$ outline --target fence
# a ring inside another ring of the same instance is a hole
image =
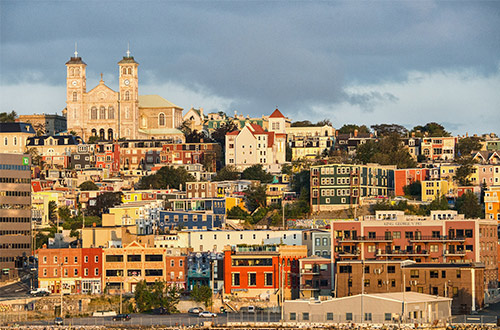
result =
[[[470,324],[493,325],[497,325],[498,320],[498,316],[486,315],[457,315],[451,317],[450,323],[455,324]]]

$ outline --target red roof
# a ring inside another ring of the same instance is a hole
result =
[[[233,131],[226,134],[227,135],[238,135],[239,133],[239,131],[237,130],[235,131]]]
[[[272,147],[274,144],[274,132],[266,132],[268,136],[268,147]]]
[[[285,118],[283,114],[277,109],[270,115],[269,119],[270,118]]]
[[[249,125],[253,134],[264,134],[266,133],[262,127],[260,125],[251,123]]]

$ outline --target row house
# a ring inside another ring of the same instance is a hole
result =
[[[172,208],[169,210],[164,210],[160,211],[160,217],[158,225],[158,230],[163,231],[170,229],[178,228],[195,229],[207,229],[222,228],[225,224],[225,215],[226,211],[225,206],[225,200],[217,198],[208,198],[204,199],[178,199],[172,200]]]
[[[300,291],[299,264],[299,259],[307,257],[307,248],[303,246],[269,245],[250,246],[246,245],[231,247],[229,246],[224,249],[224,293],[231,296],[251,298],[257,298],[262,300],[279,301],[280,297],[287,299],[298,299]]]
[[[451,307],[453,314],[467,314],[484,307],[485,290],[484,279],[485,272],[484,263],[419,263],[409,260],[346,260],[337,262],[335,271],[336,277],[335,289],[336,297],[343,297],[360,294],[376,294],[392,292],[414,292],[449,298],[453,298]]]
[[[394,169],[394,188],[395,196],[405,196],[404,187],[408,186],[418,181],[424,181],[430,179],[430,174],[428,168],[411,168],[407,169]]]
[[[318,299],[321,297],[331,297],[333,288],[332,285],[332,264],[330,258],[313,255],[308,257],[299,259],[300,279],[300,293],[299,298],[304,299],[314,298]]]
[[[500,150],[490,151],[486,150],[482,150],[474,153],[473,154],[473,160],[480,163],[485,164],[500,164]]]
[[[377,138],[371,133],[360,133],[355,129],[353,133],[345,134],[340,134],[337,130],[335,141],[335,147],[334,145],[335,150],[339,150],[347,152],[350,155],[355,155],[358,145],[365,143],[370,140],[374,140]]]
[[[80,137],[71,135],[62,135],[58,136],[35,136],[27,138],[26,143],[27,149],[34,148],[41,157],[46,166],[53,167],[55,166],[64,168],[68,168],[70,164],[71,155],[77,151],[79,145],[83,144],[83,141]]]
[[[217,190],[218,182],[211,182],[203,181],[201,182],[186,182],[186,196],[188,199],[193,198],[214,198],[218,197],[217,194]]]
[[[335,140],[335,129],[327,124],[321,127],[290,127],[286,128],[287,140],[288,145],[292,148],[292,160],[304,159],[305,158],[314,159],[325,151],[328,151],[333,148]]]
[[[198,181],[211,181],[217,174],[215,170],[217,169],[213,168],[207,171],[204,167],[203,164],[199,164],[198,163],[194,164],[175,164],[169,165],[175,168],[183,168],[190,174]],[[155,169],[157,168],[161,168],[157,166]]]
[[[441,161],[449,161],[454,159],[456,154],[455,152],[458,139],[457,137],[427,137],[421,139],[421,153],[427,160],[434,161],[438,160]]]
[[[376,211],[376,216],[365,216],[362,221],[332,221],[332,253],[335,261],[350,260],[403,260],[410,259],[420,263],[463,263],[480,262],[485,265],[485,280],[488,288],[496,288],[498,275],[497,244],[497,221],[478,219],[466,219],[455,211],[432,211],[429,217],[405,215],[403,211]]]
[[[48,248],[45,246],[37,251],[39,263],[38,274],[38,287],[43,288],[52,293],[58,293],[73,294],[83,293],[100,294],[102,290],[102,248]]]
[[[179,249],[173,249],[150,247],[135,241],[123,247],[107,248],[103,250],[103,284],[111,293],[126,292],[134,292],[137,283],[143,280],[150,284],[156,281],[164,281],[170,285],[175,285],[181,289],[185,289],[186,285],[186,251]]]
[[[482,164],[475,164],[472,168],[472,172],[469,177],[470,181],[471,181],[472,185],[479,186],[485,185],[486,186],[500,186],[500,165]]]
[[[161,153],[163,146],[167,144],[172,144],[174,140],[168,139],[163,139],[161,140],[130,140],[119,142],[120,148],[120,165],[123,170],[139,169],[146,170],[150,170],[156,164],[160,164]]]
[[[187,266],[188,270],[187,277],[187,289],[191,290],[196,286],[207,286],[213,289],[213,293],[218,293],[223,289],[224,281],[224,254],[220,252],[190,252],[187,258]]]
[[[367,197],[388,196],[393,193],[394,185],[394,172],[395,166],[383,166],[374,164],[364,165],[342,164],[330,164],[326,165],[311,166],[310,174],[311,186],[311,196],[310,202],[312,211],[316,212],[340,209],[356,205],[360,205],[363,199]]]
[[[407,150],[410,155],[413,159],[417,160],[419,155],[421,154],[420,150],[421,144],[421,139],[413,136],[415,134],[412,134],[412,136],[407,138],[402,138],[402,141],[403,145]]]
[[[331,248],[331,235],[330,231],[326,230],[316,229],[311,229],[303,232],[303,244],[307,246],[308,256],[321,256],[325,258],[330,258],[332,249]]]
[[[491,187],[485,191],[484,201],[485,205],[485,218],[491,220],[497,220],[500,225],[500,187]]]
[[[233,165],[242,170],[248,167],[256,164],[260,164],[267,170],[277,172],[285,161],[286,147],[286,132],[285,134],[286,119],[277,108],[269,118],[269,131],[265,131],[262,127],[256,124],[248,124],[240,130],[231,132],[226,134],[225,153],[225,163],[228,165]]]
[[[76,170],[95,168],[96,167],[95,160],[96,160],[94,155],[95,145],[93,144],[82,144],[77,146],[76,152],[72,153],[70,163],[72,168]]]
[[[120,147],[118,143],[99,143],[95,145],[94,153],[95,161],[95,167],[99,169],[103,168],[107,169],[111,173],[118,173],[120,170]]]
[[[219,143],[192,143],[176,144],[172,143],[163,145],[160,155],[160,160],[161,164],[170,164],[174,165],[191,164],[203,164],[208,171],[212,172],[216,172],[217,159],[220,157],[221,151]]]

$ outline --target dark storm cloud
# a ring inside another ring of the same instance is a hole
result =
[[[89,86],[103,71],[108,82],[116,81],[117,68],[116,63],[124,54],[129,40],[133,55],[140,64],[141,84],[175,84],[223,98],[232,100],[230,112],[236,110],[253,115],[268,114],[276,104],[291,117],[299,113],[313,115],[310,110],[315,107],[348,102],[370,111],[384,102],[397,102],[397,96],[390,92],[345,93],[345,87],[354,84],[374,84],[389,81],[404,81],[410,71],[432,72],[451,69],[470,68],[479,74],[496,73],[500,57],[500,2],[433,2],[429,1],[383,2],[238,2],[226,1],[208,2],[134,1],[42,2],[1,1],[0,85],[10,85],[31,82],[58,85],[65,84],[65,69],[63,65],[73,53],[73,45],[77,40],[79,53],[88,65]],[[162,96],[175,100],[165,91]]]

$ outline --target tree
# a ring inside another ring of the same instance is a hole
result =
[[[430,122],[432,123],[428,123],[424,126],[416,126],[410,131],[416,135],[414,136],[421,137],[425,136],[436,137],[447,137],[451,136],[451,134],[445,130],[444,126],[434,122]]]
[[[154,174],[148,176],[142,177],[138,184],[138,189],[164,189],[171,188],[180,189],[181,185],[184,187],[187,182],[197,181],[185,168],[175,168],[171,166],[164,166]]]
[[[67,206],[63,206],[59,208],[57,212],[58,212],[59,219],[64,222],[67,222],[71,217],[71,211]]]
[[[231,118],[227,118],[226,121],[222,123],[220,127],[216,129],[211,133],[211,137],[215,142],[220,144],[223,151],[224,149],[225,151],[225,138],[228,132],[229,133],[238,130],[238,127]]]
[[[212,305],[212,292],[211,288],[205,285],[201,286],[198,285],[193,287],[193,289],[190,294],[191,298],[195,301],[204,304],[205,308],[207,308]]]
[[[405,195],[414,197],[415,198],[420,198],[421,196],[421,183],[420,181],[416,181],[412,183],[403,187],[403,192],[404,190]]]
[[[370,131],[369,128],[365,125],[360,126],[353,124],[346,124],[344,125],[337,131],[341,134],[347,134],[351,133],[353,134],[357,129],[358,133],[362,133],[366,134],[371,132]]]
[[[30,154],[31,158],[32,165],[37,166],[43,165],[42,164],[42,157],[39,153],[37,148],[33,148],[33,147],[27,149],[27,153]]]
[[[226,166],[222,168],[212,180],[213,181],[219,181],[234,180],[238,180],[240,175],[235,166],[233,165],[226,165]]]
[[[406,135],[408,131],[405,127],[397,124],[381,124],[377,125],[372,125],[371,127],[374,132],[376,132],[377,136],[385,136],[389,135],[396,134],[402,137]]]
[[[256,164],[246,168],[242,173],[241,178],[247,180],[257,180],[263,183],[268,183],[272,182],[274,177],[270,174],[266,172],[260,164]]]
[[[449,209],[449,205],[447,200],[445,196],[443,195],[444,196],[439,196],[437,197],[429,204],[428,209],[429,211],[434,210],[447,210]]]
[[[145,280],[144,280],[137,283],[134,295],[138,312],[144,312],[156,308],[163,307],[168,314],[178,312],[176,307],[180,299],[180,290],[174,285],[167,285],[165,281],[155,281],[153,285],[148,285]]]
[[[248,212],[247,212],[240,207],[238,206],[234,206],[234,207],[227,211],[227,218],[230,219],[245,219],[249,216]]]
[[[266,206],[266,186],[264,185],[258,185],[256,186],[251,186],[245,190],[245,193],[247,209],[251,212],[254,212],[257,208]]]
[[[395,165],[399,168],[411,168],[416,166],[416,162],[411,156],[408,151],[404,146],[400,135],[396,133],[392,133],[387,135],[376,141],[374,140],[369,140],[365,143],[359,145],[356,154],[356,159],[364,164],[369,163],[378,163],[382,165]]]
[[[472,173],[473,169],[473,167],[471,163],[466,162],[466,163],[457,168],[454,178],[461,186],[468,186],[472,185],[470,180],[469,177]]]
[[[478,151],[480,150],[482,146],[481,142],[481,138],[477,137],[466,137],[458,140],[457,148],[458,150],[457,156],[464,157],[470,156],[473,151]]]
[[[136,306],[139,312],[144,312],[149,310],[152,309],[153,302],[152,295],[145,280],[142,280],[137,283],[134,293],[135,303],[136,301]]]
[[[90,144],[94,144],[98,142],[99,140],[100,142],[100,137],[98,136],[90,136],[88,139],[87,143]]]
[[[0,121],[1,123],[14,122],[17,118],[17,114],[13,109],[10,113],[4,112],[0,113]]]
[[[466,218],[484,218],[484,214],[482,208],[476,195],[472,191],[468,191],[465,193],[456,200],[455,208],[460,214],[464,214]]]
[[[291,127],[311,127],[314,125],[308,120],[304,120],[302,121],[298,121],[291,123]]]
[[[103,213],[107,213],[111,207],[121,204],[122,197],[123,193],[121,192],[105,192],[97,196],[95,205],[89,207],[88,212],[90,215],[97,216],[101,216]]]
[[[54,201],[49,201],[48,206],[48,212],[49,220],[54,221],[57,219],[57,203]]]
[[[86,181],[84,182],[78,186],[79,189],[83,191],[95,191],[99,190],[99,187],[92,181]]]

